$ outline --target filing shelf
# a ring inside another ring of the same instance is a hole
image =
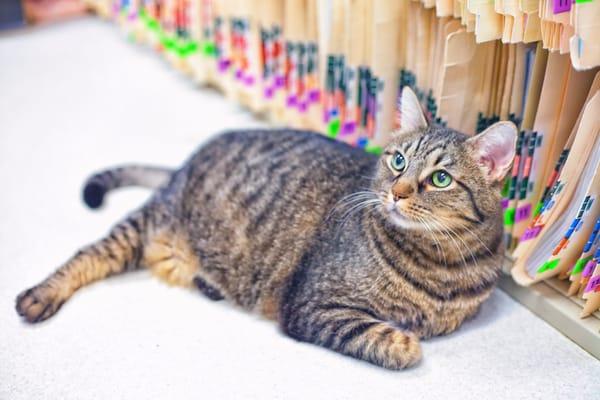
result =
[[[558,330],[600,361],[600,311],[596,312],[584,319],[578,318],[584,303],[579,299],[567,296],[568,282],[559,280],[555,278],[537,283],[527,287],[520,286],[513,280],[508,271],[512,265],[512,260],[507,257],[505,261],[504,273],[499,282],[499,287],[517,301]]]

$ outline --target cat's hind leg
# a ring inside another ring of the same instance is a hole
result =
[[[148,242],[145,248],[142,262],[151,272],[151,273],[170,285],[191,288],[195,286],[194,279],[198,276],[200,268],[199,259],[192,249],[187,235],[180,229],[169,227],[163,227],[163,228],[152,230],[149,234]]]
[[[202,272],[198,255],[193,250],[187,235],[180,229],[168,229],[164,228],[150,233],[147,245],[146,244],[142,263],[156,276],[170,285],[191,288],[196,288],[209,299],[217,301],[225,298],[217,283],[207,274]]]
[[[80,250],[72,258],[39,284],[21,293],[16,300],[16,311],[28,322],[34,323],[42,321],[54,315],[67,300],[80,288],[95,281],[130,270],[138,268],[144,249],[144,235],[146,227],[146,218],[143,210],[133,214],[114,227],[106,237]]]

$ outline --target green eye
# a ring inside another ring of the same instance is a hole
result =
[[[445,188],[449,186],[452,182],[452,178],[450,174],[445,171],[441,170],[437,171],[435,171],[431,176],[431,182],[435,187],[440,188]]]
[[[391,157],[390,162],[390,166],[395,170],[401,172],[405,170],[406,166],[406,161],[403,155],[399,152],[395,152]]]

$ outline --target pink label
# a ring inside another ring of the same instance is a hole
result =
[[[600,275],[599,275],[590,279],[585,289],[586,294],[588,292],[594,291],[597,287],[599,287],[600,285]]]
[[[553,13],[556,14],[567,12],[571,10],[571,4],[574,0],[553,0]]]
[[[517,208],[515,215],[515,222],[518,222],[529,219],[531,215],[531,204],[527,204],[525,205]]]

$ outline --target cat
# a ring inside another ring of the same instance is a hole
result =
[[[122,167],[91,176],[84,189],[84,200],[92,209],[101,206],[106,192],[121,186],[140,185],[156,189],[150,201],[115,226],[106,237],[80,251],[44,281],[16,297],[16,310],[28,323],[40,322],[55,314],[76,290],[96,280],[144,267],[173,285],[196,288],[213,300],[225,299],[240,307],[277,321],[282,331],[294,339],[315,344],[390,369],[402,369],[416,364],[421,358],[420,339],[450,333],[475,314],[490,295],[499,276],[503,255],[500,192],[503,179],[513,161],[517,130],[511,122],[499,122],[473,137],[428,123],[413,92],[406,87],[401,94],[401,129],[393,134],[381,157],[314,133],[288,129],[233,131],[220,135],[204,145],[178,170],[149,167]]]

